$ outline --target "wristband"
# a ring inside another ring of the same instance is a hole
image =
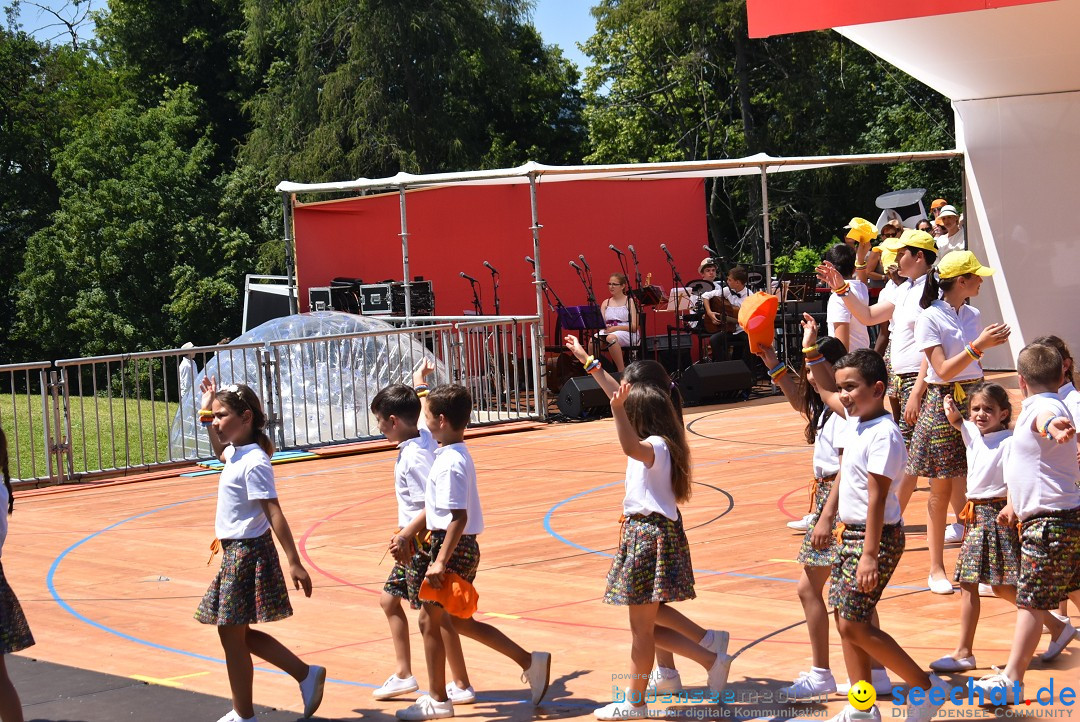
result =
[[[818,351],[818,344],[814,343],[816,344],[806,347],[802,347],[802,354],[809,354]]]
[[[426,383],[422,383],[414,386],[414,391],[418,392],[425,391],[429,391],[429,387]]]
[[[808,362],[817,361],[824,357],[820,352],[812,354],[804,354],[804,361]]]
[[[602,368],[599,360],[593,359],[589,364],[585,366],[585,371],[590,374],[591,374]]]
[[[965,351],[972,359],[976,361],[980,360],[983,354],[976,349],[971,343],[965,344]]]
[[[855,264],[855,268],[858,269],[863,269],[865,268],[869,265],[865,262],[859,263],[861,262],[856,261]]]
[[[845,282],[841,287],[833,291],[836,295],[842,297],[848,294],[850,290],[850,283]]]
[[[822,363],[826,361],[825,357],[822,355],[818,357],[805,362],[807,366],[813,366]]]
[[[583,362],[582,362],[585,369],[588,370],[591,365],[596,361],[595,356],[589,355],[587,359]]]
[[[1045,438],[1051,438],[1048,430],[1050,425],[1059,417],[1057,416],[1053,416],[1044,424],[1040,430],[1040,435]]]
[[[428,396],[430,392],[429,391],[425,389],[426,390],[417,391],[416,393],[417,397],[421,399],[426,397]]]
[[[983,352],[975,346],[974,342],[970,342],[968,345],[977,355],[981,357],[982,356],[984,352]]]

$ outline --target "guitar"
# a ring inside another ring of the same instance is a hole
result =
[[[703,313],[701,321],[703,327],[706,332],[712,334],[720,332],[733,333],[738,329],[738,308],[734,307],[729,301],[721,296],[714,296],[705,301],[709,309],[719,318],[719,322],[713,322],[708,315]]]

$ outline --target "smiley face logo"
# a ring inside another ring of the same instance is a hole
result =
[[[876,701],[876,693],[874,687],[863,679],[851,686],[848,695],[849,702],[856,710],[863,711],[869,710],[873,706]]]

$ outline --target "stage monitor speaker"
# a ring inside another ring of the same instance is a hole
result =
[[[610,408],[609,399],[607,395],[592,376],[580,376],[571,378],[564,383],[557,396],[557,403],[560,413],[570,418],[582,418],[588,415],[597,415]],[[618,379],[621,375],[613,374],[614,378]]]
[[[695,405],[721,399],[727,395],[732,395],[750,390],[753,386],[752,374],[748,366],[740,360],[722,362],[693,364],[680,376],[679,385],[684,401],[688,405]]]

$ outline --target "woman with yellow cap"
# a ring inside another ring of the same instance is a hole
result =
[[[925,355],[928,363],[925,376],[927,392],[919,413],[909,451],[907,474],[929,478],[931,494],[928,504],[927,538],[930,557],[929,585],[934,592],[948,584],[950,592],[952,587],[944,567],[943,552],[948,507],[956,484],[964,487],[967,473],[966,449],[959,431],[948,422],[943,405],[945,396],[951,396],[962,416],[967,414],[967,396],[971,389],[982,381],[983,373],[979,360],[986,349],[1006,343],[1011,329],[1005,324],[997,323],[982,328],[979,310],[967,304],[967,300],[978,295],[984,277],[992,275],[996,270],[982,265],[971,251],[952,251],[942,257],[937,268],[928,273],[920,302],[923,311],[915,325],[915,344]]]

